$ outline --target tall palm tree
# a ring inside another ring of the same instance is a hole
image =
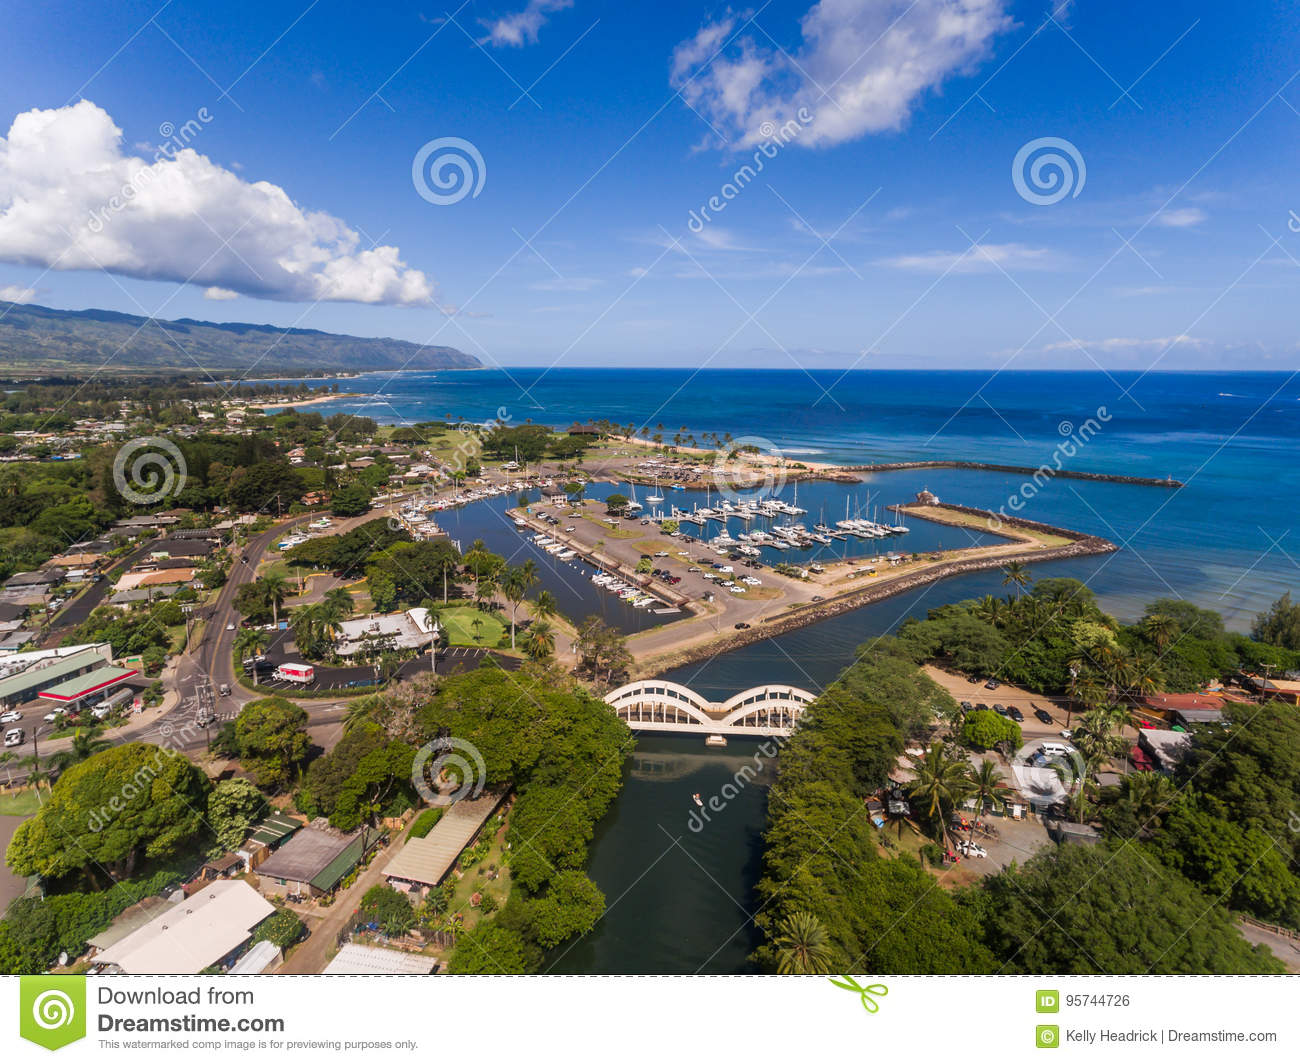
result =
[[[321,604],[305,604],[295,608],[290,615],[290,624],[295,642],[303,654],[309,657],[317,657],[321,635],[322,613]]]
[[[926,817],[939,824],[942,841],[947,842],[947,815],[973,793],[969,763],[963,758],[951,756],[941,743],[934,742],[922,757],[911,759],[917,777],[909,787],[909,794],[919,799],[926,807]]]
[[[355,609],[354,598],[345,587],[336,587],[324,592],[323,602],[336,612],[340,620],[349,618]]]
[[[505,570],[501,580],[501,589],[511,607],[511,649],[516,647],[516,628],[517,610],[529,591],[539,580],[536,563],[530,559],[522,565],[510,567]]]
[[[260,588],[264,601],[271,606],[273,613],[273,623],[278,626],[278,610],[287,598],[289,593],[289,582],[281,575],[272,573],[263,576],[256,581]]]
[[[263,653],[270,644],[270,634],[261,628],[246,628],[240,630],[234,641],[234,649],[236,656],[242,660]]]
[[[343,720],[343,728],[344,732],[350,731],[357,726],[370,720],[374,703],[372,699],[364,698],[354,699],[347,704]]]
[[[831,973],[833,960],[833,951],[827,929],[816,916],[800,909],[788,915],[779,922],[773,944],[777,948],[778,974],[809,975],[825,975]]]
[[[554,594],[548,590],[542,590],[538,595],[533,605],[532,610],[534,617],[538,620],[544,620],[558,614],[558,602]]]
[[[548,659],[554,653],[555,643],[554,627],[548,620],[537,620],[528,630],[524,648],[526,653],[534,660],[541,661]]]
[[[994,810],[1005,809],[1012,791],[1005,783],[1001,771],[993,760],[987,758],[980,761],[971,774],[972,794],[976,802],[976,817],[972,818],[970,834],[973,838],[974,822],[983,812],[986,803]]]
[[[1004,578],[1002,582],[1003,586],[1015,586],[1017,599],[1032,582],[1030,571],[1022,562],[1011,561],[1003,569]]]

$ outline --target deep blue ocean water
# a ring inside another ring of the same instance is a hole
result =
[[[805,482],[798,491],[805,522],[842,517],[845,500],[857,512],[908,499],[924,486],[950,501],[998,509],[1104,536],[1122,545],[1116,554],[1035,566],[1036,575],[1074,576],[1090,584],[1110,611],[1130,620],[1157,596],[1183,597],[1220,611],[1239,630],[1283,591],[1300,586],[1300,544],[1291,542],[1300,477],[1293,443],[1300,425],[1300,382],[1282,374],[1101,374],[918,372],[805,373],[794,371],[515,370],[362,377],[339,385],[374,398],[315,407],[322,412],[358,411],[385,422],[498,417],[556,425],[603,417],[673,435],[713,432],[756,438],[791,457],[852,463],[944,458],[1064,468],[1183,480],[1182,490],[1053,478],[1026,489],[1024,476],[960,470],[915,470],[873,475],[859,486]],[[735,739],[727,750],[706,749],[696,737],[647,736],[639,740],[622,792],[599,826],[587,868],[607,897],[608,909],[593,931],[557,949],[546,970],[564,972],[743,972],[758,941],[752,918],[761,860],[767,779],[759,777],[701,832],[687,827],[694,792],[715,794],[754,746]],[[676,670],[668,676],[716,700],[761,682],[787,682],[818,691],[850,663],[855,647],[944,602],[1005,591],[997,571],[964,575]],[[534,550],[500,513],[510,500],[494,499],[439,517],[455,537],[484,536],[493,548],[514,555]],[[583,573],[540,553],[544,577],[571,614],[595,608],[629,630],[648,623],[618,602],[595,601]],[[962,531],[907,519],[913,530],[903,541],[870,541],[903,550],[961,543]],[[665,492],[668,505],[694,506],[692,493]],[[1069,456],[1062,442],[1087,438]]]
[[[1292,543],[1300,476],[1293,443],[1300,428],[1300,377],[1277,373],[1081,373],[954,371],[882,371],[559,369],[527,369],[367,375],[340,382],[340,390],[365,393],[366,398],[316,406],[321,413],[358,412],[387,423],[435,419],[533,421],[558,426],[600,417],[664,435],[726,433],[779,450],[790,458],[859,463],[914,459],[950,458],[1179,479],[1187,485],[1179,490],[1056,479],[1024,493],[1020,476],[956,470],[925,470],[873,475],[856,493],[856,501],[900,502],[926,486],[948,501],[991,507],[1105,536],[1123,546],[1117,555],[1051,567],[1087,579],[1108,609],[1129,620],[1156,596],[1179,596],[1222,611],[1232,627],[1248,628],[1253,615],[1286,590],[1300,586],[1300,543]],[[816,518],[821,497],[806,485],[801,501]],[[824,493],[829,519],[840,515],[833,493]]]

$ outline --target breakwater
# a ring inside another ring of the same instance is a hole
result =
[[[1046,465],[1037,467],[958,460],[920,460],[845,466],[838,467],[840,471],[848,473],[871,473],[926,469],[953,469],[1009,473],[1019,475],[1072,479],[1177,489],[1184,487],[1184,483],[1171,477],[1157,478],[1057,469]]]

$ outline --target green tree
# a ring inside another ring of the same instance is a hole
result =
[[[246,839],[252,826],[265,815],[268,809],[268,803],[260,791],[246,779],[233,778],[219,781],[209,794],[207,804],[207,820],[216,838],[216,842],[222,851],[233,851]]]
[[[1300,603],[1292,602],[1291,595],[1287,592],[1273,603],[1268,610],[1258,615],[1252,629],[1252,637],[1258,642],[1283,647],[1292,651],[1300,651]]]
[[[310,748],[310,740],[304,728],[309,718],[304,709],[279,695],[247,702],[235,721],[235,738],[241,762],[259,786],[274,790],[283,789],[292,781],[298,768],[305,759]]]
[[[129,743],[109,748],[68,769],[56,782],[41,810],[18,826],[7,852],[7,861],[18,874],[53,878],[83,870],[93,876],[97,867],[107,868],[115,875],[129,875],[139,858],[169,858],[205,835],[203,816],[209,784],[202,772],[182,755],[147,743]]]
[[[400,937],[412,929],[416,923],[416,915],[408,896],[389,886],[380,884],[369,888],[363,896],[359,910],[363,922],[377,922],[384,933],[391,936]]]
[[[547,894],[527,902],[527,920],[532,938],[546,951],[572,936],[585,934],[593,928],[605,911],[605,896],[582,870],[571,869],[557,873],[552,879]]]
[[[833,951],[825,928],[817,917],[805,911],[795,911],[787,916],[778,924],[774,944],[778,957],[778,974],[811,975],[826,975],[832,971]]]
[[[961,727],[961,738],[963,743],[974,748],[984,750],[993,749],[1002,743],[1008,743],[1014,748],[1021,746],[1021,728],[1017,723],[991,710],[975,710],[967,713]]]
[[[460,937],[448,963],[448,973],[453,974],[523,974],[531,970],[537,961],[531,957],[528,944],[520,932],[504,927],[496,921],[482,921],[473,930]]]

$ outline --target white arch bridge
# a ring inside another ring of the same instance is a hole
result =
[[[784,684],[767,684],[743,690],[722,703],[709,701],[686,686],[662,679],[643,679],[626,684],[608,693],[604,699],[633,730],[712,735],[760,737],[790,735],[807,707],[817,696],[803,689]]]

